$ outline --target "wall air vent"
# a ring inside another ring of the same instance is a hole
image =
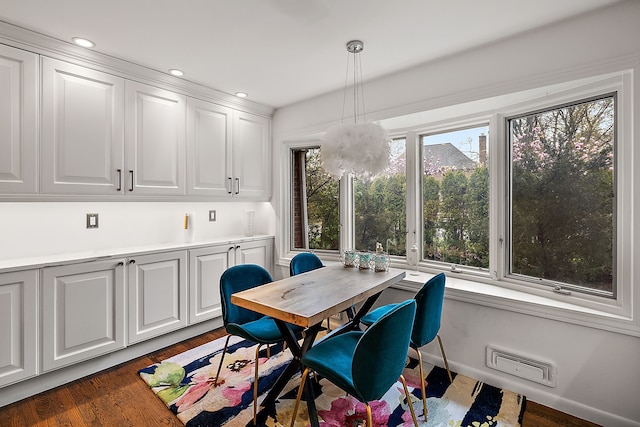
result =
[[[556,367],[552,364],[545,361],[535,360],[530,357],[519,355],[509,351],[489,345],[486,348],[486,365],[490,368],[498,370],[522,378],[551,387],[555,387],[556,383]]]

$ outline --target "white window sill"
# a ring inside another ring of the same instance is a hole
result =
[[[447,274],[445,297],[449,299],[506,310],[524,314],[556,320],[633,336],[640,336],[640,324],[637,319],[618,315],[603,311],[545,297],[486,283],[479,282]],[[434,274],[422,272],[417,273],[407,270],[407,275],[401,282],[391,287],[415,292]]]

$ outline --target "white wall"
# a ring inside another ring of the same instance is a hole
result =
[[[244,232],[243,210],[255,210],[254,234],[274,234],[275,213],[268,202],[214,202],[208,203],[182,202],[30,202],[18,203],[2,202],[0,214],[0,234],[2,242],[0,246],[0,260],[13,259],[73,252],[97,251],[152,245],[160,243],[184,242],[186,237],[183,228],[183,217],[186,212],[194,213],[194,240],[212,240],[229,237],[242,237]],[[99,229],[86,229],[86,213],[99,213]],[[216,210],[217,217],[215,222],[208,222],[209,209]]]
[[[442,333],[447,355],[455,370],[526,395],[529,399],[607,426],[640,426],[640,338],[547,319],[543,315],[535,316],[448,299],[444,306]],[[640,1],[630,0],[605,9],[462,54],[446,58],[365,84],[368,117],[377,120],[597,75],[635,67],[634,104],[640,106]],[[315,136],[341,118],[342,90],[278,110],[274,117],[274,171],[280,171],[280,162],[286,158],[281,142]],[[485,366],[485,348],[490,344],[547,360],[556,365],[558,374],[556,388],[547,387],[490,369]],[[275,175],[273,207],[278,217],[282,214],[287,185]],[[412,296],[400,290],[388,290],[382,301],[398,301]],[[440,356],[437,346],[429,345],[424,349],[438,361]],[[640,117],[635,112],[634,135],[640,134]],[[277,254],[283,250],[283,242],[278,240]],[[634,293],[640,292],[640,284],[634,284]],[[283,264],[281,274],[287,274]]]

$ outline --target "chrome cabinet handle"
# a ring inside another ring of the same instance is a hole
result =
[[[131,259],[133,260],[129,260],[129,264],[132,265],[130,264],[135,264],[136,263],[135,259]]]
[[[117,263],[117,265],[115,266],[120,267],[124,266],[124,262],[120,261],[122,262]]]
[[[240,182],[239,178],[235,178],[236,184],[237,185],[236,188],[235,194],[239,194],[239,190]]]
[[[228,177],[227,186],[227,190],[228,194],[232,194],[232,177]]]
[[[130,186],[129,190],[131,193],[134,189],[134,172],[133,170],[129,170],[130,178]]]

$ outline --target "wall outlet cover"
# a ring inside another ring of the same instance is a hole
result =
[[[209,221],[212,222],[216,221],[216,210],[209,210]]]
[[[86,228],[98,228],[99,226],[99,218],[97,213],[89,213],[87,214],[86,215]]]

